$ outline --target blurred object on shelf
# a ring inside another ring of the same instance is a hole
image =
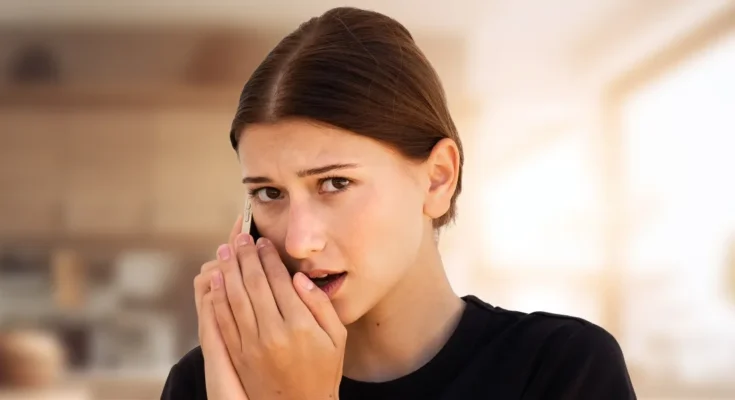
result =
[[[43,44],[31,44],[21,47],[17,50],[11,63],[10,74],[10,80],[15,83],[22,84],[47,84],[59,83],[61,80],[61,67],[57,56],[51,48]]]
[[[88,390],[81,388],[59,388],[35,390],[2,390],[0,387],[0,400],[92,400]]]
[[[176,273],[177,261],[174,256],[166,252],[149,250],[142,251],[130,250],[120,254],[115,261],[115,286],[122,296],[129,299],[147,301],[156,300],[165,293]]]
[[[84,307],[86,298],[86,267],[83,261],[77,252],[69,249],[59,249],[53,252],[51,259],[51,264],[53,277],[54,299],[58,308],[65,310],[77,310]]]
[[[56,337],[46,332],[27,329],[18,329],[0,332],[0,387],[14,389],[40,389],[52,387],[60,382],[65,369],[65,355],[61,344]]]

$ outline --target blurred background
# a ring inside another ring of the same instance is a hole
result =
[[[243,191],[236,159],[227,136],[242,85],[270,48],[303,21],[334,6],[351,5],[383,12],[405,23],[440,74],[466,149],[465,191],[460,198],[458,223],[442,235],[441,248],[453,285],[460,294],[472,293],[497,306],[525,311],[542,310],[584,317],[608,329],[621,343],[640,399],[735,399],[735,0],[568,0],[546,1],[474,0],[399,2],[384,0],[160,1],[0,0],[0,321],[1,399],[34,392],[34,398],[144,400],[157,399],[170,366],[198,342],[191,281],[202,263],[211,258],[242,207]]]

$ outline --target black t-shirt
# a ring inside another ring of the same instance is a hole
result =
[[[582,319],[540,312],[529,314],[501,309],[485,303],[473,296],[465,296],[466,307],[455,331],[445,345],[433,359],[414,372],[391,381],[379,383],[360,382],[344,377],[340,385],[340,400],[462,400],[482,399],[505,400],[555,399],[572,400],[621,400],[636,399],[621,349],[615,339],[603,329]],[[202,353],[199,347],[187,354],[172,368],[162,393],[162,400],[206,400]]]

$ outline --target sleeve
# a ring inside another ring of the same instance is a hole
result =
[[[164,384],[161,395],[161,400],[207,400],[206,387],[204,372],[204,362],[202,349],[198,346],[184,356],[172,367]]]
[[[194,394],[195,392],[192,386],[193,379],[187,379],[182,370],[181,364],[177,363],[171,369],[163,387],[160,400],[195,400]]]
[[[559,352],[547,362],[537,376],[539,378],[530,391],[535,393],[530,398],[577,400],[633,400],[637,399],[620,346],[613,336],[602,328],[593,324],[588,324],[571,335],[564,341],[555,346]]]

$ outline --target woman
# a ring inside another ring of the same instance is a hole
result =
[[[229,241],[218,248],[216,259],[204,265],[195,282],[201,347],[192,351],[171,369],[162,399],[403,399],[635,399],[621,350],[611,335],[585,320],[542,313],[528,314],[498,309],[472,296],[460,298],[451,290],[435,241],[438,230],[453,220],[461,182],[463,157],[461,143],[448,111],[439,79],[404,27],[384,15],[352,8],[337,8],[307,22],[280,42],[261,64],[244,87],[230,136],[252,201],[252,219],[263,237],[256,243],[250,235],[240,233],[242,218],[234,226]]]

